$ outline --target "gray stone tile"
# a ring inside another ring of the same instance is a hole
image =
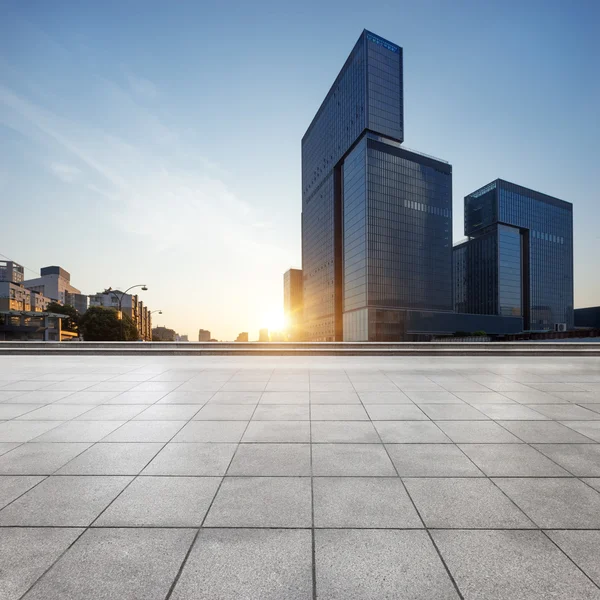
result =
[[[370,419],[362,405],[312,405],[310,409],[310,419],[316,421],[367,421]]]
[[[577,479],[571,478],[496,478],[495,482],[540,528],[593,529],[600,529],[600,494]]]
[[[21,443],[13,442],[0,442],[0,456],[19,446],[20,444]]]
[[[489,417],[482,412],[471,406],[466,404],[421,404],[420,407],[425,414],[432,420],[489,420]]]
[[[102,600],[108,599],[131,600],[164,600],[194,538],[195,531],[187,529],[92,529],[86,532],[32,589],[27,596],[27,600]]]
[[[20,421],[12,420],[8,421],[0,422],[0,442],[26,442],[60,425],[62,421]]]
[[[285,420],[309,420],[309,405],[258,405],[252,417],[253,420],[274,420],[278,421]]]
[[[89,447],[90,443],[25,443],[0,457],[0,474],[29,475],[48,475],[53,473]]]
[[[539,451],[574,475],[580,477],[595,477],[600,476],[600,445],[595,444],[591,445],[583,444],[536,444],[535,446]]]
[[[106,403],[120,395],[122,392],[112,391],[104,391],[106,392],[84,390],[79,392],[70,393],[57,401],[55,404],[98,405]]]
[[[70,545],[81,534],[83,529],[70,528],[66,529],[52,528],[1,528],[0,533],[0,597],[4,600],[18,600]]]
[[[81,415],[87,412],[92,408],[88,405],[55,405],[51,404],[43,407],[31,412],[26,413],[17,418],[20,420],[46,421],[55,420],[63,421],[72,419]]]
[[[228,470],[228,475],[261,476],[310,476],[310,444],[251,443],[250,444],[240,444]]]
[[[315,527],[350,528],[422,528],[423,525],[399,478],[365,477],[318,477],[313,480],[314,512]]]
[[[131,477],[52,476],[47,478],[29,491],[0,511],[0,526],[88,526],[124,488],[131,481]]]
[[[310,390],[311,394],[314,392],[356,392],[355,388],[349,380],[331,381],[311,380],[310,385]]]
[[[537,392],[529,387],[520,383],[506,379],[498,379],[494,380],[482,381],[480,382],[492,391],[500,392],[508,396],[509,393],[522,393],[533,394]]]
[[[313,475],[318,476],[395,476],[396,472],[382,444],[341,444],[312,444],[312,457]]]
[[[224,383],[220,390],[222,392],[263,392],[267,386],[266,382],[251,381],[249,382],[228,382]]]
[[[120,527],[124,526],[145,527],[200,527],[221,481],[221,477],[151,477],[143,476],[135,479],[131,484],[108,508],[94,523],[94,526]]]
[[[0,405],[0,420],[9,420],[18,417],[27,413],[35,411],[45,405],[39,404],[13,404],[5,403]]]
[[[386,444],[387,450],[398,472],[401,477],[482,477],[483,473],[454,445],[440,444]]]
[[[581,404],[582,403],[600,403],[600,393],[596,392],[555,392],[551,394],[557,398],[559,402],[564,402],[564,401]]]
[[[390,405],[414,405],[413,401],[405,394],[399,390],[391,391],[386,392],[382,391],[368,392],[360,392],[359,397],[364,405],[369,405],[376,404],[381,405],[385,404]]]
[[[224,475],[230,463],[237,446],[236,444],[194,443],[169,443],[164,448],[152,461],[143,472],[144,475],[220,476]]]
[[[384,381],[354,381],[353,384],[354,389],[360,394],[362,392],[395,392],[400,389],[392,382],[388,380]]]
[[[76,422],[80,420],[91,421],[117,421],[124,422],[130,420],[143,411],[148,408],[148,405],[100,405],[92,407],[90,411],[73,420]]]
[[[179,430],[185,425],[186,421],[129,421],[104,438],[103,442],[167,442],[172,439]]]
[[[46,442],[79,442],[83,443],[88,442],[98,442],[125,423],[124,421],[69,421],[32,440],[31,443]]]
[[[181,382],[150,381],[139,383],[133,387],[126,388],[131,391],[136,392],[163,392],[167,393],[176,390],[181,384]]]
[[[414,403],[419,404],[463,404],[463,401],[455,395],[446,391],[407,391],[406,394]]]
[[[430,528],[478,528],[483,529],[506,528],[533,528],[533,524],[489,479],[481,478],[406,478],[404,482],[409,493],[426,526]]]
[[[24,394],[24,392],[20,391],[7,391],[0,389],[0,403],[11,402],[13,398],[17,398],[16,397]],[[0,381],[0,385],[1,387],[1,383]]]
[[[253,421],[248,424],[247,429],[242,439],[243,442],[269,442],[292,443],[309,443],[311,438],[310,422],[305,421]]]
[[[315,552],[317,597],[321,600],[376,600],[401,598],[447,600],[455,600],[459,597],[430,539],[424,531],[396,530],[347,530],[315,530]]]
[[[264,600],[312,600],[312,545],[310,531],[273,529],[216,530],[204,529],[200,533],[171,598],[173,600],[194,600],[198,598],[211,598],[223,600],[257,599]]]
[[[508,404],[512,405],[516,404],[514,401],[499,393],[495,392],[463,392],[457,391],[453,393],[466,403],[473,405],[492,404]]]
[[[6,391],[27,391],[38,390],[50,384],[47,382],[41,381],[21,380],[11,381],[7,382],[3,385],[0,383],[2,390]]]
[[[510,433],[494,422],[468,421],[441,421],[436,423],[447,435],[454,443],[519,443],[521,440]]]
[[[407,392],[419,392],[423,391],[432,392],[441,392],[446,391],[442,386],[430,380],[424,380],[422,381],[413,381],[397,382],[396,384],[402,391]]]
[[[160,399],[157,404],[161,405],[164,404],[205,405],[213,396],[215,392],[189,391],[175,391],[167,394]]]
[[[583,403],[579,405],[587,409],[597,413],[600,413],[600,403],[598,404],[593,404]]]
[[[173,438],[173,442],[225,442],[234,443],[239,442],[246,428],[247,423],[243,421],[194,421],[186,424]]]
[[[529,407],[514,403],[516,404],[483,404],[481,405],[473,404],[473,406],[489,417],[496,420],[539,420],[544,421],[549,419],[546,416]]]
[[[360,404],[361,402],[357,393],[353,391],[325,392],[310,391],[310,400],[311,404]]]
[[[99,382],[87,388],[90,391],[114,391],[123,392],[129,390],[136,385],[135,382],[128,382],[116,381],[106,380],[108,381]]]
[[[556,392],[571,391],[582,391],[583,387],[568,383],[551,382],[549,383],[540,382],[536,383],[530,383],[528,386],[539,391],[546,392],[553,394]]]
[[[564,421],[563,424],[570,428],[587,437],[597,442],[600,442],[600,421]]]
[[[347,443],[380,443],[380,438],[372,423],[365,421],[312,421],[311,426],[311,438],[313,442],[328,443],[346,442]]]
[[[372,404],[364,406],[369,416],[373,421],[380,420],[400,421],[415,420],[429,420],[426,414],[417,406],[413,404]]]
[[[429,421],[375,421],[374,424],[381,438],[384,443],[400,443],[404,444],[413,443],[450,443],[450,439],[433,423]]]
[[[225,382],[223,381],[199,380],[192,379],[182,384],[174,393],[193,392],[210,392],[214,393],[221,389]]]
[[[446,390],[454,393],[459,392],[470,392],[489,393],[489,388],[479,383],[467,379],[455,380],[442,380],[436,381],[435,377],[431,378]]]
[[[61,468],[57,474],[80,475],[137,475],[163,447],[163,443],[97,443]]]
[[[262,393],[258,391],[230,391],[228,392],[218,392],[213,395],[209,402],[211,404],[216,404],[227,405],[231,404],[236,405],[256,405],[259,401]]]
[[[499,421],[499,424],[507,429],[524,442],[531,443],[594,443],[591,439],[576,432],[572,429],[561,424],[551,421]]]
[[[190,419],[201,409],[197,404],[187,405],[160,405],[153,405],[138,414],[133,420],[137,421],[140,420],[167,421],[171,420],[176,421],[186,421]]]
[[[146,405],[153,404],[158,401],[166,395],[166,392],[142,392],[126,391],[111,399],[104,402],[105,404]]]
[[[309,477],[226,477],[222,484],[206,518],[204,527],[310,527],[312,518],[311,511],[311,483]]]
[[[556,396],[533,390],[525,392],[503,392],[507,397],[521,404],[529,405],[542,404],[549,404],[554,403],[559,404],[565,402]]]
[[[600,531],[547,531],[546,533],[597,585],[600,585],[600,562],[598,558],[600,555]]]
[[[42,476],[0,476],[0,508],[2,508],[30,489],[45,478]]]
[[[600,492],[600,478],[583,478],[582,481],[583,481],[590,486]]]
[[[553,404],[549,405],[535,405],[535,410],[550,418],[555,420],[582,421],[600,421],[600,414],[579,406],[571,404]]]
[[[289,392],[283,391],[268,391],[263,393],[260,399],[260,404],[289,404],[296,405],[309,404],[310,398],[309,392],[305,391],[293,391]]]
[[[539,531],[433,531],[432,535],[465,600],[485,599],[504,600],[547,600],[551,598],[562,598],[572,600],[599,600],[600,592],[554,544]]]
[[[233,421],[237,420],[242,421],[249,421],[255,411],[256,405],[217,405],[207,404],[200,409],[193,418],[193,420],[204,420]]]
[[[460,446],[464,453],[488,476],[505,477],[522,477],[569,476],[571,475],[528,444],[465,444]]]

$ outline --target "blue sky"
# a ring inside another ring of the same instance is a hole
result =
[[[105,288],[147,283],[144,301],[165,313],[154,321],[196,338],[201,326],[220,339],[233,339],[242,330],[256,340],[259,327],[276,323],[282,308],[282,273],[291,266],[300,267],[300,138],[364,27],[404,47],[405,146],[446,159],[453,165],[454,239],[462,238],[463,196],[498,176],[574,203],[576,306],[600,305],[600,201],[597,182],[600,159],[600,72],[597,39],[600,26],[600,4],[595,1],[445,1],[333,2],[149,2],[121,0],[114,2],[0,2],[0,252],[33,269],[56,263],[71,272],[73,284],[90,294]]]

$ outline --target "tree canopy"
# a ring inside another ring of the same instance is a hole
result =
[[[79,329],[85,341],[137,341],[140,337],[137,329],[131,318],[126,314],[122,312],[122,320],[118,320],[118,314],[115,309],[98,306],[91,306],[80,319],[79,324]]]
[[[62,320],[61,328],[68,331],[77,332],[78,330],[78,326],[80,315],[78,311],[73,306],[68,304],[62,305],[54,301],[48,304],[46,308],[46,312],[49,312],[67,315],[68,318]]]

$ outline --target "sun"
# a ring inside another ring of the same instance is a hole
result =
[[[285,316],[283,310],[271,310],[263,315],[261,322],[263,326],[268,328],[270,332],[281,331],[285,329],[286,325],[286,321]]]

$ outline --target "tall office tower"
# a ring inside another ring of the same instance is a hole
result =
[[[454,247],[454,285],[455,307],[460,312],[509,316],[523,316],[524,330],[573,329],[573,235],[572,204],[503,180],[499,179],[465,197],[465,234],[470,238]]]
[[[303,303],[302,299],[303,293],[303,277],[302,270],[298,269],[290,269],[284,273],[284,313],[286,320],[286,326],[290,341],[301,341],[303,338],[302,330],[303,312]]]
[[[305,340],[314,341],[361,340],[378,341],[403,339],[407,310],[452,311],[451,166],[447,163],[404,148],[402,48],[364,30],[302,139],[302,239],[304,323]]]

